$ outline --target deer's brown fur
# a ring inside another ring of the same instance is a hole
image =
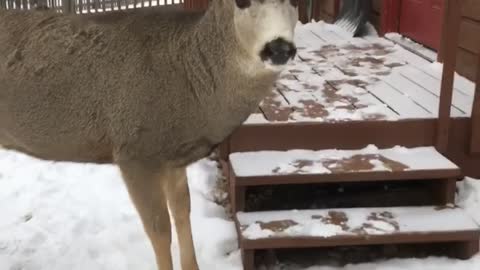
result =
[[[63,161],[114,163],[119,165],[132,198],[142,218],[146,230],[152,242],[161,270],[171,270],[170,245],[170,223],[167,208],[168,200],[179,231],[182,266],[184,270],[198,270],[192,243],[189,214],[190,205],[185,169],[187,165],[206,156],[239,125],[244,121],[271,88],[278,73],[263,68],[251,58],[252,54],[238,44],[233,22],[234,6],[226,1],[217,0],[205,14],[137,10],[133,11],[91,16],[70,16],[47,12],[0,11],[0,144],[7,148],[18,150],[43,159]]]

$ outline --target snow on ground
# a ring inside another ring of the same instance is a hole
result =
[[[117,168],[109,165],[102,165],[59,163],[38,160],[25,155],[11,151],[0,150],[0,270],[119,270],[140,269],[155,270],[153,253],[124,187]],[[203,160],[189,167],[189,181],[192,194],[192,218],[195,244],[201,270],[241,270],[240,254],[237,248],[234,224],[227,216],[224,209],[214,202],[215,187],[218,176],[216,165],[213,161]],[[480,255],[468,261],[460,261],[442,258],[399,260],[391,260],[367,264],[350,265],[340,269],[355,270],[405,270],[469,270],[480,269]],[[460,191],[459,204],[467,209],[480,223],[480,182],[472,179],[468,179],[459,185]],[[335,270],[340,268],[318,266],[307,270]],[[174,254],[178,252],[176,242],[173,246]],[[290,270],[299,269],[291,266]]]
[[[0,270],[129,270],[134,269],[155,270],[154,257],[150,245],[120,177],[118,169],[109,165],[58,163],[38,160],[16,152],[0,150]],[[192,218],[196,248],[201,269],[214,269],[237,270],[241,269],[235,229],[232,221],[228,219],[223,208],[213,202],[213,192],[217,177],[216,163],[205,160],[191,166],[188,171],[192,191],[193,209]]]

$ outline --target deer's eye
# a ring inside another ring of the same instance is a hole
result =
[[[244,9],[250,7],[251,3],[251,0],[235,0],[236,2],[237,7],[241,9]]]
[[[291,5],[295,7],[299,6],[298,5],[298,0],[290,0]]]

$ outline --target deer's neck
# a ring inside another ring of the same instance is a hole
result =
[[[252,104],[257,105],[271,87],[278,74],[264,70],[258,59],[253,59],[241,46],[236,35],[234,23],[234,7],[223,1],[214,1],[206,13],[188,36],[185,49],[189,51],[184,55],[195,56],[185,59],[187,76],[195,83],[198,96],[207,98],[211,101],[212,95],[223,98],[224,103],[226,95],[229,100],[235,99],[236,106],[245,106],[244,111],[250,111]]]

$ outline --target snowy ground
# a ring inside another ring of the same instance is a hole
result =
[[[0,150],[0,270],[121,270],[138,269],[155,270],[153,254],[138,218],[131,204],[116,167],[106,165],[97,165],[47,162],[38,160],[16,152]],[[195,244],[201,270],[241,270],[240,254],[237,248],[234,226],[222,207],[214,203],[218,174],[215,162],[204,160],[189,167],[189,180],[193,203],[192,216]],[[360,265],[350,265],[340,269],[363,270],[381,269],[386,270],[444,270],[480,270],[480,255],[468,261],[459,261],[442,258],[433,258],[425,260],[392,260]],[[468,179],[460,184],[459,204],[465,208],[480,221],[480,181]],[[312,267],[307,270],[335,270],[341,268],[331,267]],[[176,255],[177,246],[174,242],[173,248]]]

